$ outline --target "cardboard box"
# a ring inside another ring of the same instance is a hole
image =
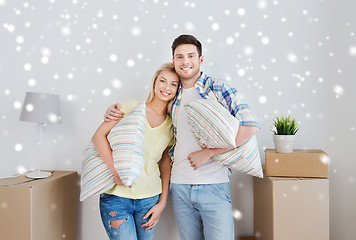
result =
[[[313,177],[318,178],[328,178],[328,164],[329,160],[327,155],[324,151],[316,149],[294,149],[292,153],[278,153],[273,149],[266,149],[265,154],[266,176],[293,177],[305,177],[309,178]]]
[[[256,239],[252,236],[241,236],[243,237],[239,237],[238,240],[254,240]]]
[[[77,239],[77,215],[78,193],[78,176],[76,172],[70,171],[54,171],[51,177],[43,179],[30,179],[23,175],[12,178],[0,179],[0,239],[26,240],[61,240],[66,239],[73,240]]]
[[[310,179],[295,178],[265,177],[264,179],[260,179],[254,178],[254,231],[256,240],[329,240],[329,179],[322,179],[308,178]]]

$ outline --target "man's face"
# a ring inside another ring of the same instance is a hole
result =
[[[180,77],[182,81],[187,80],[192,80],[194,79],[195,81],[199,78],[200,74],[200,65],[202,64],[203,60],[203,56],[199,56],[196,46],[191,44],[182,44],[184,45],[180,45],[175,49],[174,53],[173,60],[172,60],[175,67],[175,69],[177,73]]]

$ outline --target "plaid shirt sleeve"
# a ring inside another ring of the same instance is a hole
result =
[[[240,122],[240,126],[245,126],[260,127],[258,121],[257,117],[255,114],[246,102],[243,96],[239,95],[236,90],[236,89],[231,87],[228,83],[222,80],[213,80],[210,87],[219,101],[229,110],[231,114],[237,118]]]

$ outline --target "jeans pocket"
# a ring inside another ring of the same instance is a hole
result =
[[[231,203],[231,195],[229,185],[228,183],[222,183],[220,184],[211,184],[212,187],[215,194],[225,200]]]
[[[105,201],[109,200],[115,196],[111,194],[102,193],[101,195],[100,193],[100,199],[101,201]]]

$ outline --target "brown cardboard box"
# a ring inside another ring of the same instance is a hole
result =
[[[293,177],[303,177],[328,178],[328,156],[324,151],[316,149],[294,149],[292,153],[278,153],[273,149],[266,149],[265,154],[266,176]]]
[[[30,179],[23,175],[12,178],[0,179],[0,239],[27,240],[61,240],[66,239],[73,240],[77,239],[77,214],[78,192],[78,176],[76,172],[70,171],[54,171],[51,177],[43,179]]]
[[[255,240],[329,240],[329,179],[322,179],[308,178],[310,179],[296,178],[265,177],[264,179],[260,179],[254,178],[254,224]]]

